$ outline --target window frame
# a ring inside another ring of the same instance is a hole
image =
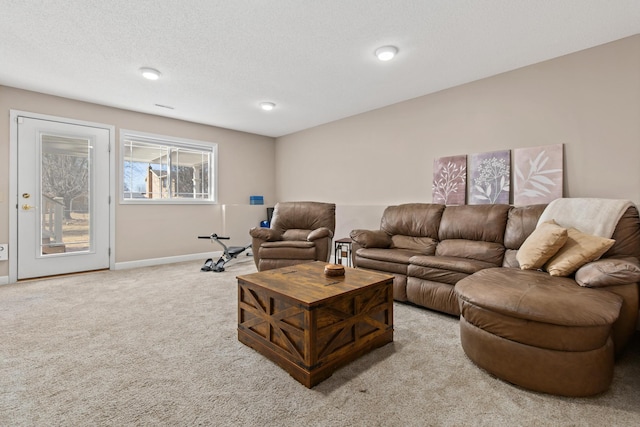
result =
[[[218,204],[218,144],[213,142],[194,140],[185,138],[154,134],[150,133],[121,129],[120,132],[119,151],[119,161],[120,165],[119,174],[119,200],[121,204]],[[209,197],[205,199],[187,198],[125,198],[125,166],[126,144],[130,141],[152,144],[163,147],[201,151],[210,154],[209,171]]]

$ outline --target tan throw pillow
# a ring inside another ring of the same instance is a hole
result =
[[[615,240],[587,234],[581,232],[573,227],[568,230],[568,238],[564,246],[545,264],[544,268],[551,276],[568,276],[587,263],[596,260],[606,252],[615,242]]]
[[[521,269],[525,270],[530,269],[539,269],[554,255],[561,249],[567,240],[568,236],[567,229],[556,224],[554,220],[540,224],[527,238],[522,244],[517,253],[516,257]]]

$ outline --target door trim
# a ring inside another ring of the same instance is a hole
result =
[[[115,205],[117,200],[115,192],[116,173],[115,168],[115,153],[116,149],[115,138],[115,126],[106,124],[73,119],[62,117],[10,109],[10,138],[9,155],[10,159],[9,166],[9,196],[8,200],[10,204],[9,215],[9,271],[8,282],[13,283],[17,282],[18,265],[17,252],[18,237],[17,232],[18,210],[18,175],[17,166],[18,158],[17,154],[18,134],[17,118],[21,116],[37,119],[105,129],[109,131],[109,195],[110,199],[109,210],[109,244],[110,248],[109,259],[109,270],[115,270]]]

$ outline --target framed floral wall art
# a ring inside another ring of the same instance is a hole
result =
[[[460,155],[456,156],[444,157],[434,159],[432,193],[432,202],[450,205],[464,205],[466,193],[466,176],[467,172],[466,165],[466,155]]]
[[[514,205],[542,204],[547,203],[563,196],[563,144],[534,147],[514,149]]]
[[[508,204],[510,197],[510,150],[499,151],[475,154],[471,154],[469,160],[469,169],[468,204]]]

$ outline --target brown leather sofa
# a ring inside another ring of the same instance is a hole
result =
[[[394,299],[459,316],[462,347],[469,358],[479,366],[500,378],[532,390],[567,396],[585,396],[600,393],[608,388],[612,380],[615,355],[620,353],[635,332],[638,310],[638,277],[640,253],[640,220],[636,206],[629,207],[618,222],[612,237],[616,242],[599,260],[589,263],[568,277],[557,277],[540,270],[520,270],[517,258],[519,248],[536,227],[545,205],[515,207],[507,205],[478,205],[450,206],[414,203],[388,207],[383,214],[379,230],[355,230],[351,232],[353,266],[390,273],[394,276]],[[590,280],[594,287],[581,286],[575,279],[591,274],[604,271],[605,280]]]
[[[329,261],[332,240],[335,229],[335,204],[318,202],[304,201],[302,202],[280,202],[275,205],[270,228],[252,228],[250,232],[254,261],[259,271],[263,271],[313,261]]]

